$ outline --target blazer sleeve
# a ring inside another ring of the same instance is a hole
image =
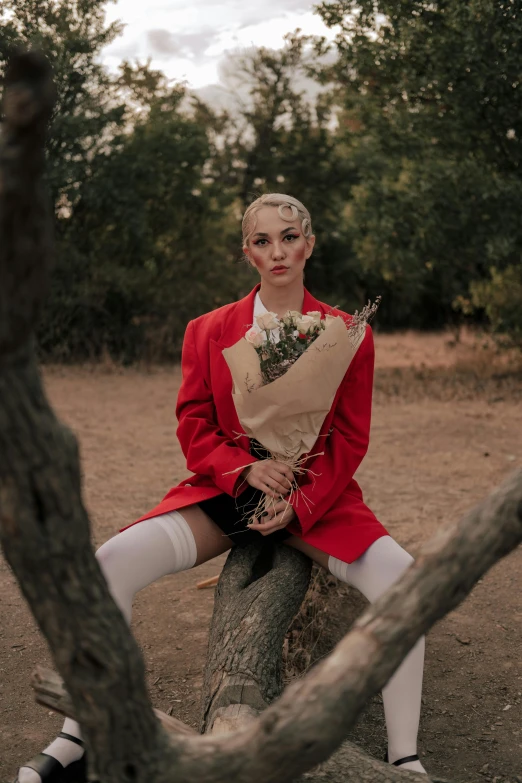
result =
[[[195,336],[194,322],[190,321],[187,327],[182,348],[182,379],[176,407],[176,415],[178,419],[177,435],[187,463],[187,469],[194,473],[209,476],[219,489],[231,496],[235,496],[246,487],[246,482],[240,476],[241,471],[229,473],[238,468],[254,463],[257,459],[224,434],[219,426],[212,392],[198,357]]]
[[[371,328],[367,325],[365,336],[343,380],[331,427],[327,437],[318,439],[314,449],[318,456],[312,456],[304,465],[314,473],[306,474],[299,484],[300,490],[295,495],[291,502],[297,517],[287,528],[304,535],[334,504],[349,484],[367,452],[369,443],[375,351]]]

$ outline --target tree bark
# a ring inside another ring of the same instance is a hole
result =
[[[55,102],[55,91],[48,64],[41,55],[33,53],[22,57],[15,57],[6,75],[6,84],[11,84],[11,89],[6,89],[3,104],[6,120],[2,127],[2,143],[0,147],[1,190],[0,227],[1,253],[0,280],[0,361],[15,357],[17,348],[25,346],[31,334],[47,289],[53,250],[50,207],[42,179],[44,168],[44,144],[47,125]]]
[[[82,503],[77,445],[73,435],[57,420],[44,395],[30,343],[30,331],[43,295],[50,261],[49,233],[45,225],[41,180],[43,166],[41,146],[52,93],[48,68],[35,54],[16,57],[7,74],[3,147],[0,153],[0,279],[8,281],[9,297],[2,296],[0,315],[0,539],[6,556],[49,646],[83,729],[90,756],[103,783],[286,783],[326,761],[343,741],[367,700],[382,688],[421,635],[463,599],[486,570],[522,541],[522,470],[516,473],[454,528],[439,532],[399,581],[361,616],[350,633],[339,643],[331,655],[240,730],[221,735],[189,736],[163,731],[147,696],[141,654],[109,592],[90,546],[88,519]],[[427,779],[369,759],[360,768],[361,753],[348,744],[339,751],[339,759],[348,759],[342,780]],[[232,693],[231,679],[245,673],[217,650],[214,636],[212,652],[227,670],[206,682],[204,723],[215,722],[223,695]],[[271,700],[279,688],[277,668],[249,654],[252,678],[264,703]],[[237,589],[232,567],[223,582],[223,600]],[[259,687],[255,677],[269,668],[273,684]],[[261,580],[249,593],[262,605]],[[284,562],[275,555],[275,571]],[[316,769],[309,780],[322,777]]]
[[[384,765],[379,761],[370,757],[353,743],[345,741],[328,760],[298,779],[303,783],[348,783],[352,778],[356,781],[368,781],[372,783],[386,783],[386,781],[404,781],[404,773],[397,768]],[[43,706],[71,718],[76,719],[74,706],[64,687],[62,679],[53,671],[39,666],[33,675],[32,684],[36,694],[36,701]],[[153,710],[168,734],[185,734],[194,735],[195,731],[178,720],[170,717],[158,710]],[[430,783],[447,783],[443,779],[429,778]],[[221,733],[219,729],[211,733]],[[426,783],[426,779],[423,775],[422,780]],[[232,715],[231,723],[235,719]]]
[[[166,738],[153,714],[145,686],[144,667],[140,652],[110,594],[91,550],[88,519],[81,498],[81,482],[76,438],[56,418],[45,397],[35,361],[31,332],[46,291],[52,258],[51,219],[43,183],[45,129],[52,109],[54,92],[49,67],[41,55],[30,53],[14,57],[6,73],[0,168],[0,538],[7,561],[20,581],[21,588],[48,643],[59,671],[66,683],[89,746],[100,762],[100,770],[113,770],[104,780],[128,780],[127,770],[135,767],[138,780],[157,774]]]
[[[31,684],[35,691],[36,702],[54,711],[70,718],[77,719],[75,709],[72,701],[64,686],[63,681],[55,671],[38,665],[32,676]],[[193,736],[198,733],[191,727],[181,721],[154,708],[154,713],[167,733],[189,735]]]
[[[230,731],[253,719],[281,694],[283,688],[282,675],[282,649],[285,635],[304,598],[310,579],[311,561],[297,551],[284,546],[274,547],[268,538],[263,542],[254,544],[246,548],[234,548],[229,555],[218,583],[210,632],[202,702],[201,730],[205,732]]]
[[[246,783],[255,782],[287,783],[310,771],[308,781],[319,783],[324,766],[317,771],[313,768],[331,758],[326,767],[334,780],[394,780],[409,774],[426,783],[426,776],[403,772],[368,757],[348,742],[334,755],[368,699],[381,689],[419,637],[463,600],[477,580],[496,562],[515,548],[522,539],[522,469],[518,471],[456,525],[442,530],[426,545],[410,568],[390,590],[364,612],[330,656],[315,667],[313,671],[287,688],[279,700],[265,709],[257,720],[230,734],[190,738],[171,735],[164,762],[175,765],[160,780],[185,783],[197,780],[203,783]]]

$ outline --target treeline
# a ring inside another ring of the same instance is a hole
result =
[[[217,111],[148,66],[123,62],[116,77],[99,65],[100,50],[120,33],[120,26],[104,24],[104,0],[59,0],[45,4],[32,0],[4,0],[0,14],[0,72],[12,48],[21,43],[39,46],[50,56],[60,96],[48,147],[48,178],[56,213],[57,257],[51,292],[37,338],[43,357],[71,361],[110,352],[117,359],[178,358],[185,325],[190,318],[245,294],[256,280],[241,259],[240,217],[246,205],[261,192],[287,192],[301,199],[310,208],[318,244],[306,272],[306,283],[317,296],[349,310],[360,308],[368,298],[383,295],[378,321],[380,327],[438,328],[464,319],[486,323],[501,337],[522,346],[522,224],[520,210],[522,109],[518,45],[522,35],[521,4],[507,0],[471,0],[467,3],[342,0],[322,3],[317,12],[329,26],[340,26],[334,45],[294,33],[281,51],[262,49],[237,56],[233,71],[246,97],[234,111]],[[318,89],[303,89],[312,79]]]

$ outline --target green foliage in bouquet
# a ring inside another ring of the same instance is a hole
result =
[[[329,316],[323,319],[319,311],[312,311],[304,315],[296,311],[288,311],[279,321],[274,313],[267,313],[257,317],[257,322],[260,332],[254,327],[247,332],[246,339],[253,344],[260,358],[260,363],[263,385],[270,383],[285,374],[292,365],[306,350],[325,327]]]
[[[297,311],[288,310],[280,320],[275,312],[266,312],[256,317],[257,328],[253,325],[245,335],[245,339],[253,345],[260,358],[260,368],[264,386],[285,374],[288,370],[316,339],[331,321],[341,317],[331,314],[322,315],[321,311],[309,311],[304,315]],[[359,313],[357,309],[346,326],[348,333],[357,341],[361,328],[365,328],[374,316],[381,303],[382,296],[378,295],[373,303],[369,300]]]

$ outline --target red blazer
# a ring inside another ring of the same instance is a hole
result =
[[[184,339],[182,354],[182,381],[176,407],[178,422],[177,435],[190,471],[194,474],[169,491],[162,502],[134,523],[188,506],[223,493],[235,496],[246,488],[244,480],[232,470],[255,462],[256,458],[249,453],[247,438],[236,437],[244,432],[239,422],[232,399],[232,378],[222,353],[223,348],[234,345],[252,324],[254,302],[259,285],[241,301],[227,305],[189,322]],[[374,540],[388,533],[364,503],[362,494],[354,476],[368,448],[370,426],[374,359],[374,348],[371,328],[367,326],[365,336],[338,390],[331,409],[325,420],[318,440],[305,466],[317,475],[307,474],[299,483],[306,496],[306,504],[298,491],[292,502],[297,518],[287,529],[319,549],[347,562],[353,562]],[[340,315],[348,322],[349,316],[318,301],[305,289],[303,312],[313,310]]]

